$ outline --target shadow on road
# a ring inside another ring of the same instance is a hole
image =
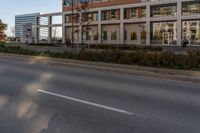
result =
[[[66,132],[65,128],[65,124],[60,122],[60,120],[61,122],[63,118],[60,116],[62,115],[60,115],[56,113],[56,114],[53,115],[50,119],[48,123],[48,128],[46,129],[42,129],[40,133],[62,133]]]

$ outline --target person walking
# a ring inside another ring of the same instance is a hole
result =
[[[185,36],[182,42],[182,47],[185,48],[186,48],[189,43],[188,38],[187,40]]]

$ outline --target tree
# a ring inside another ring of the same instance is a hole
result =
[[[59,36],[60,32],[59,28],[58,27],[54,27],[52,30],[52,35],[53,43],[55,43]]]
[[[88,11],[89,11],[92,5],[92,1],[90,0],[82,0],[81,2],[80,0],[80,5],[79,5],[75,8],[76,14],[74,14],[74,21],[76,25],[78,25],[79,28],[78,28],[73,32],[77,33],[81,32],[81,35],[83,35],[84,31],[86,34],[90,29],[91,31],[90,25],[92,17],[90,16],[89,15]],[[82,37],[77,39],[81,39],[81,43],[83,44],[83,40],[82,36],[81,36]],[[77,49],[79,49],[79,46],[77,41]]]
[[[7,29],[7,25],[3,23],[1,19],[0,20],[0,42],[1,42],[5,41],[6,37],[5,30]]]

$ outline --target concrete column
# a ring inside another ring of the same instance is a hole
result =
[[[38,43],[39,38],[37,37],[39,37],[38,30],[39,18],[37,16],[35,19],[35,24],[36,24],[34,28],[35,28],[35,43]]]
[[[124,17],[124,8],[120,8],[120,44],[124,44],[124,21],[123,23]]]
[[[66,42],[66,34],[65,21],[65,14],[63,12],[62,17],[62,43],[65,44]]]
[[[181,46],[182,42],[182,22],[181,18],[182,14],[182,4],[181,0],[178,0],[177,5],[177,45],[180,46]]]
[[[37,28],[37,24],[35,27],[35,43],[38,43],[39,37],[39,33],[38,35],[39,29]]]
[[[51,39],[52,33],[51,35],[52,28],[50,27],[48,27],[48,43],[51,43]]]
[[[98,10],[98,44],[101,44],[102,42],[102,31],[101,18],[101,10]]]
[[[52,35],[51,34],[51,29],[52,31],[51,26],[52,22],[50,21],[52,21],[51,16],[48,16],[48,43],[51,43],[51,39]]]
[[[151,37],[150,39],[151,33],[151,27],[150,16],[151,18],[150,13],[151,15],[150,8],[150,4],[147,4],[146,9],[146,14],[147,12],[146,17],[147,21],[146,22],[146,45],[150,45],[151,43]]]
[[[83,29],[82,25],[79,25],[78,29],[79,27],[79,35],[78,33],[79,43],[78,41],[79,44],[83,43],[83,39],[82,34],[83,34],[83,30],[82,27]],[[82,20],[82,14],[80,14],[80,20]]]

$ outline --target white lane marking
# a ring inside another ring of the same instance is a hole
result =
[[[54,96],[62,98],[73,101],[89,105],[101,108],[108,110],[113,111],[120,113],[122,113],[128,115],[136,115],[136,114],[129,112],[125,110],[112,107],[99,104],[83,100],[71,97],[66,96],[52,92],[44,90],[39,89],[36,91],[43,93]]]

